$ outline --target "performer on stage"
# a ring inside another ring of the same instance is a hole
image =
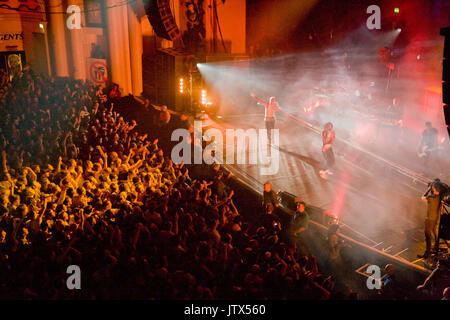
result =
[[[438,146],[438,130],[432,126],[432,122],[426,122],[425,125],[426,127],[422,133],[421,140],[419,146],[419,157],[424,158],[424,167],[428,166],[429,160],[435,150]]]
[[[392,103],[392,104],[388,106],[386,110],[387,112],[387,117],[393,119],[397,120],[401,120],[402,119],[403,109],[400,105],[397,99],[398,98],[393,98]]]
[[[320,170],[320,174],[321,178],[326,179],[326,174],[333,174],[330,168],[334,165],[335,161],[334,152],[333,154],[332,146],[334,142],[335,138],[335,133],[333,130],[333,124],[330,122],[326,123],[322,132],[322,137],[323,143],[322,152],[326,162],[325,169]]]
[[[275,99],[275,97],[271,97],[268,102],[265,101],[257,97],[252,93],[251,96],[257,101],[265,106],[265,117],[264,119],[265,123],[265,127],[267,130],[268,143],[271,144],[271,132],[275,127],[275,113],[276,111],[280,111],[281,109],[278,104],[278,103]]]
[[[432,242],[434,242],[434,246],[436,251],[437,251],[439,247],[438,230],[442,205],[441,187],[441,183],[439,179],[435,179],[432,183],[429,184],[429,187],[425,193],[422,197],[422,200],[427,202],[427,216],[425,220],[425,230],[426,250],[424,254],[418,256],[427,259],[431,254]]]

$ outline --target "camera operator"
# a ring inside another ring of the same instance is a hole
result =
[[[433,271],[424,282],[423,284],[417,287],[417,291],[421,294],[432,299],[441,299],[443,293],[446,288],[450,286],[450,262],[446,259],[440,259],[438,262],[436,267]]]
[[[438,251],[439,247],[438,231],[440,216],[442,208],[442,196],[441,192],[442,188],[442,185],[439,179],[435,179],[432,183],[429,184],[429,187],[426,192],[422,197],[422,200],[427,202],[427,216],[425,220],[425,230],[426,250],[423,255],[418,255],[418,257],[426,259],[430,257],[433,241],[436,252]]]
[[[348,252],[346,255],[346,250],[350,248],[350,245],[345,242],[340,236],[340,226],[337,224],[331,224],[328,229],[327,236],[326,250],[327,254],[327,261],[331,270],[332,270],[333,274],[341,275],[340,272],[345,269],[342,267],[348,263]]]

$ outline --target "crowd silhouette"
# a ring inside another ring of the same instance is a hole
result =
[[[0,145],[1,153],[0,194],[0,264],[3,270],[0,274],[0,299],[357,299],[357,294],[351,290],[343,291],[335,289],[335,279],[321,274],[316,258],[310,254],[305,255],[298,245],[285,240],[281,230],[258,224],[247,217],[265,212],[263,206],[251,209],[233,201],[235,193],[228,183],[229,173],[217,164],[203,166],[201,176],[189,165],[173,163],[160,146],[158,124],[154,124],[155,132],[140,132],[136,121],[127,121],[115,109],[115,102],[100,88],[86,82],[67,79],[57,79],[36,74],[26,67],[21,77],[10,81],[1,72],[0,107]],[[71,265],[79,265],[83,276],[81,290],[68,290],[66,268]],[[186,117],[182,116],[180,121],[187,122]],[[177,121],[173,115],[170,121]]]

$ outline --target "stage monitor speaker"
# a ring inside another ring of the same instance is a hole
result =
[[[144,88],[144,92],[147,96],[152,97],[152,101],[156,104],[162,105],[166,105],[170,108],[174,108],[180,111],[184,104],[184,100],[188,95],[179,93],[179,79],[183,78],[187,86],[189,82],[189,71],[186,62],[192,55],[182,48],[168,48],[166,49],[158,49],[154,55],[144,57],[143,72]]]
[[[450,27],[441,29],[440,34],[445,37],[444,44],[443,70],[443,74],[442,76],[443,82],[442,89],[443,95],[443,99],[444,107],[443,105],[445,120],[449,136],[450,138],[450,100],[449,102],[450,96]]]
[[[145,3],[145,9],[149,20],[157,36],[168,40],[175,41],[181,41],[181,33],[176,23],[170,8],[170,0],[146,0]]]

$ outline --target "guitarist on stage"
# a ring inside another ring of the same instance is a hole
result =
[[[420,140],[419,149],[419,157],[423,158],[425,167],[429,166],[428,165],[429,159],[431,157],[432,153],[438,146],[438,131],[437,129],[433,127],[431,122],[426,122],[425,125],[426,127],[422,133],[421,142]]]
[[[335,133],[333,130],[333,123],[329,122],[325,124],[324,129],[322,132],[322,137],[323,143],[322,152],[325,159],[326,163],[325,169],[321,170],[320,169],[320,174],[321,178],[326,179],[326,174],[330,174],[330,175],[334,174],[330,171],[330,168],[334,165],[335,161],[334,153],[332,149],[332,146],[334,142],[335,138]]]

